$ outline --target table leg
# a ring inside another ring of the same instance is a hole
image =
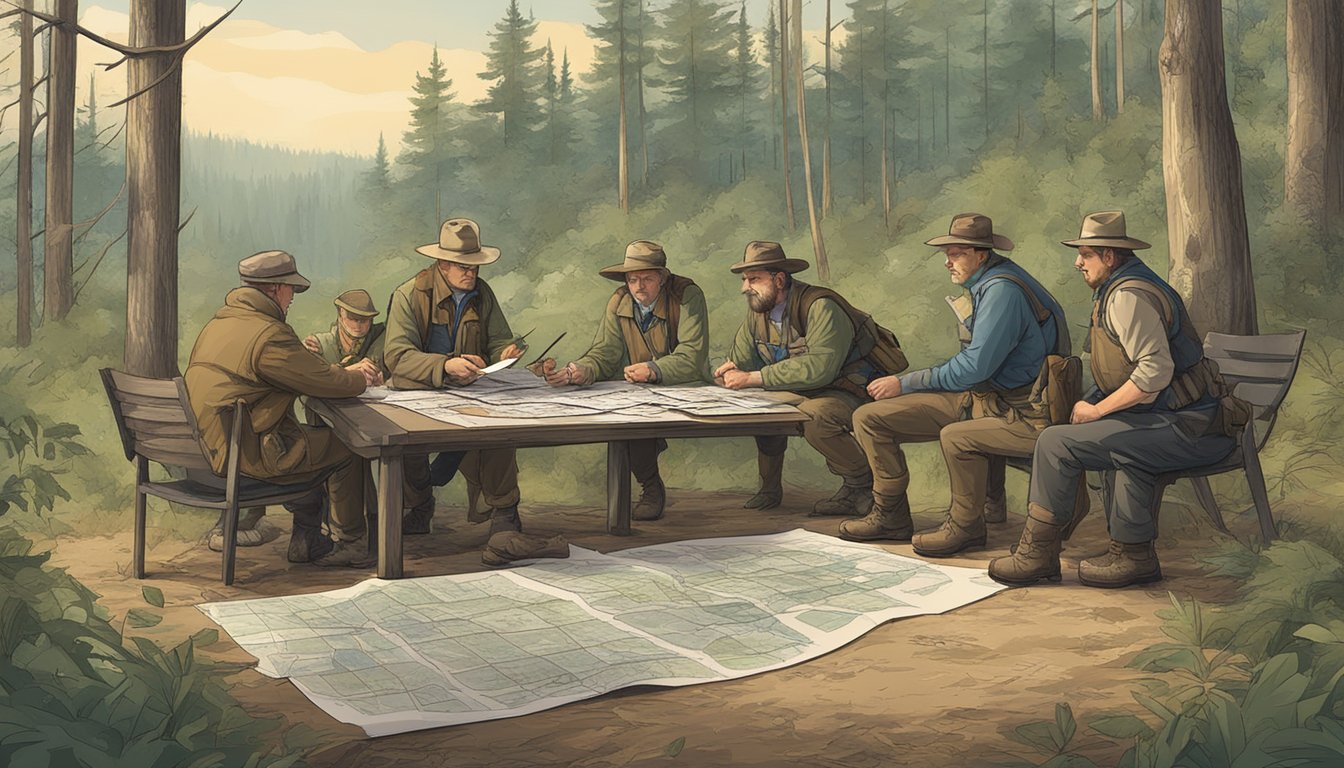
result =
[[[607,528],[609,533],[619,535],[629,535],[631,531],[631,517],[629,447],[628,441],[609,441],[608,445],[607,466],[607,492],[608,514]]]
[[[378,577],[385,579],[398,579],[403,577],[402,531],[401,527],[403,490],[403,457],[399,455],[379,457],[379,475],[378,512],[380,533],[378,539]]]

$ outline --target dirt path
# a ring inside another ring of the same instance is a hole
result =
[[[1105,592],[1080,586],[1070,569],[1091,545],[1105,540],[1104,524],[1097,515],[1084,522],[1065,554],[1064,584],[1008,591],[950,613],[890,622],[836,652],[794,667],[734,681],[673,689],[635,688],[519,718],[369,739],[358,729],[330,719],[289,684],[247,670],[235,675],[234,694],[257,716],[313,727],[324,745],[309,759],[315,766],[625,766],[674,762],[663,752],[672,741],[686,738],[676,763],[697,766],[945,766],[988,765],[1016,758],[1043,759],[1010,739],[1014,726],[1051,717],[1057,702],[1069,701],[1080,722],[1075,746],[1100,764],[1114,764],[1123,748],[1091,734],[1082,723],[1104,711],[1124,710],[1143,715],[1129,694],[1142,673],[1123,666],[1136,652],[1162,639],[1155,611],[1168,604],[1168,591],[1215,601],[1228,597],[1232,584],[1201,575],[1190,554],[1205,530],[1189,526],[1173,541],[1164,522],[1163,570],[1168,579],[1154,588]],[[212,624],[193,606],[198,602],[318,591],[351,585],[366,574],[286,564],[283,537],[261,548],[240,551],[238,582],[230,589],[218,583],[219,555],[177,543],[159,543],[148,552],[149,580],[168,598],[163,624],[138,632],[168,645]],[[795,491],[785,507],[764,514],[740,509],[740,496],[675,491],[664,521],[638,525],[633,537],[607,536],[602,510],[535,507],[524,513],[531,532],[563,532],[577,545],[604,551],[709,535],[772,533],[799,527],[834,535],[837,522],[805,517],[815,495]],[[142,603],[139,582],[125,576],[131,546],[128,535],[38,543],[54,549],[54,561],[103,596],[103,603],[118,616]],[[407,576],[479,571],[479,552],[487,526],[468,523],[457,509],[440,509],[434,535],[407,539]],[[990,528],[990,549],[948,563],[982,568],[1018,537],[1020,517]],[[206,652],[225,661],[253,660],[225,637]],[[931,509],[918,517],[932,525],[937,516]],[[910,555],[909,545],[893,545],[890,551]]]

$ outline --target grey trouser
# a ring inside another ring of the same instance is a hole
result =
[[[1060,525],[1072,517],[1077,484],[1084,471],[1104,472],[1106,512],[1111,539],[1124,543],[1143,543],[1156,539],[1155,476],[1216,463],[1228,455],[1235,446],[1235,440],[1220,433],[1206,434],[1217,413],[1217,407],[1170,412],[1116,413],[1091,423],[1050,426],[1039,435],[1034,452],[1029,501],[1051,512]]]

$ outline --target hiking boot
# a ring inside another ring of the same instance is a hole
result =
[[[352,541],[340,541],[336,543],[329,553],[313,561],[316,565],[324,567],[338,567],[367,568],[376,563],[377,557],[368,551],[368,542],[366,537]]]
[[[1102,588],[1116,588],[1159,581],[1163,578],[1155,550],[1154,542],[1126,543],[1111,540],[1108,552],[1098,557],[1080,561],[1078,568],[1079,581],[1085,585]]]
[[[490,531],[491,535],[506,531],[522,532],[522,527],[516,503],[508,507],[494,509],[491,516]]]
[[[287,551],[287,560],[292,563],[306,563],[311,562],[327,554],[332,551],[334,544],[331,539],[322,533],[320,529],[296,525],[293,529]]]
[[[1010,556],[997,558],[991,561],[988,568],[988,575],[996,581],[1012,586],[1028,586],[1042,579],[1058,583],[1061,579],[1060,559],[1061,537],[1064,526],[1053,522],[1053,516],[1047,509],[1031,504],[1020,540]]]
[[[872,510],[873,500],[872,476],[869,474],[858,478],[845,478],[841,488],[829,499],[817,502],[809,516],[825,516],[864,517]]]
[[[656,476],[648,482],[643,484],[641,494],[632,511],[632,519],[639,521],[654,521],[663,517],[666,498],[665,487],[660,477]]]
[[[997,491],[991,491],[986,497],[983,509],[983,522],[996,524],[1006,522],[1007,518],[1007,505],[1006,494],[1002,488]]]
[[[544,537],[506,531],[491,536],[482,552],[482,563],[491,567],[504,567],[518,560],[542,558],[568,558],[570,553],[568,542],[563,535]]]
[[[782,503],[782,474],[784,459],[784,454],[771,456],[758,452],[758,467],[760,478],[760,487],[757,493],[743,504],[743,508],[767,510],[777,507]]]
[[[431,521],[434,514],[434,502],[432,497],[427,503],[415,508],[403,510],[402,529],[402,535],[422,535],[431,533]]]
[[[864,517],[842,521],[838,529],[840,538],[852,541],[892,540],[899,541],[910,541],[913,533],[913,523],[907,496],[903,494],[894,502],[888,503],[874,499],[870,512]]]
[[[913,535],[912,542],[914,552],[924,557],[948,557],[971,548],[983,548],[986,543],[985,521],[979,520],[967,527],[961,525],[948,516],[938,528]]]
[[[259,546],[275,538],[277,533],[274,528],[263,529],[259,527],[265,512],[265,507],[252,507],[241,510],[238,519],[236,533],[236,547],[254,547]],[[220,518],[206,536],[206,543],[209,550],[215,552],[223,552],[223,515],[221,511]]]

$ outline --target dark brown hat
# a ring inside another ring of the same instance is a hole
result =
[[[1151,247],[1149,243],[1127,236],[1125,217],[1122,211],[1103,211],[1089,214],[1084,218],[1078,239],[1062,242],[1065,246],[1077,247],[1086,246],[1103,248],[1107,247],[1134,250],[1146,249]]]
[[[335,305],[353,315],[371,318],[379,314],[379,310],[374,306],[370,296],[365,290],[355,289],[344,292],[333,301]]]
[[[791,274],[809,269],[810,263],[804,260],[786,257],[782,247],[778,242],[764,241],[752,241],[746,245],[743,261],[731,266],[730,271],[734,273],[740,273],[748,270],[757,269],[776,270]]]
[[[628,244],[623,263],[606,267],[600,270],[599,274],[609,279],[624,282],[626,273],[645,270],[660,270],[667,274],[666,259],[662,246],[654,242],[643,240],[637,240]]]
[[[500,249],[481,244],[479,226],[473,221],[461,218],[452,218],[442,223],[439,241],[417,248],[417,252],[436,259],[471,266],[478,266],[492,263],[500,257]]]
[[[980,248],[992,248],[1009,252],[1015,246],[1008,237],[994,233],[992,221],[989,217],[976,213],[962,213],[953,217],[949,229],[949,234],[926,241],[926,245],[939,246],[962,245]]]
[[[293,255],[280,250],[271,250],[257,253],[244,259],[239,262],[239,275],[243,281],[251,283],[269,283],[291,285],[297,294],[306,291],[311,285],[309,281],[298,273]]]

